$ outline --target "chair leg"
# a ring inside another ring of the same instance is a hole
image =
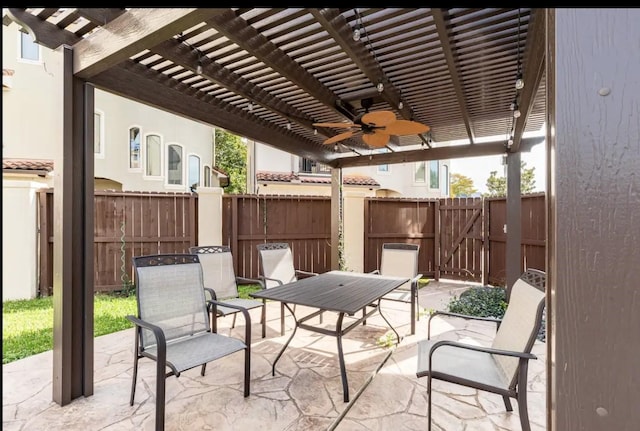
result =
[[[521,424],[522,431],[530,431],[530,425],[528,415],[527,405],[526,388],[523,392],[519,392],[517,398],[518,403],[520,420]]]
[[[510,412],[513,411],[512,405],[510,401],[510,397],[507,396],[503,396],[504,406],[505,404],[506,411]]]
[[[201,370],[201,376],[204,376],[205,375],[206,367],[207,364],[206,363],[202,365]]]
[[[281,303],[281,335],[284,335],[285,330],[284,317],[284,305],[285,304]]]
[[[133,406],[134,402],[135,393],[137,376],[138,366],[138,356],[136,351],[136,353],[134,359],[133,375],[132,379],[132,383],[130,399],[130,405]],[[136,349],[137,350],[137,346]]]
[[[139,336],[139,328],[136,327],[135,332],[134,358],[133,374],[132,379],[132,385],[130,399],[130,405],[133,406],[134,402],[135,393],[137,377],[138,366],[139,354],[138,356]]]
[[[263,298],[263,303],[261,316],[262,334],[262,338],[265,338],[266,334],[266,307],[265,302],[266,302]]]
[[[164,431],[165,409],[165,386],[166,380],[165,369],[165,365],[164,361],[156,361],[157,368],[156,377],[156,414],[155,421],[156,425],[155,427],[156,431]]]
[[[428,431],[431,431],[432,427],[431,421],[432,415],[432,378],[430,373],[428,376],[427,386],[428,404]]]
[[[244,382],[244,397],[248,397],[250,393],[250,356],[251,358],[250,351],[250,345],[246,345],[248,346],[245,349],[245,359]]]
[[[232,329],[235,328],[236,319],[237,313],[234,313],[233,316],[232,325],[231,327]]]

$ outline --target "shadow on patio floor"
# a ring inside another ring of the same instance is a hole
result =
[[[260,338],[259,312],[252,312],[253,340],[252,347],[251,396],[245,399],[242,394],[242,352],[211,363],[202,378],[199,368],[187,371],[178,378],[167,378],[166,430],[259,430],[263,431],[376,430],[403,430],[426,429],[426,379],[415,378],[417,356],[416,341],[426,338],[426,316],[420,319],[414,336],[409,335],[409,305],[385,301],[382,306],[383,312],[403,337],[400,344],[388,348],[377,342],[391,332],[377,313],[342,339],[351,401],[344,404],[335,339],[299,329],[277,365],[275,375],[271,376],[271,364],[291,332],[292,318],[288,318],[286,336],[279,336],[279,303],[268,303],[267,338]],[[95,338],[95,363],[94,396],[77,399],[63,408],[52,401],[52,351],[3,365],[3,430],[54,430],[79,431],[154,430],[155,363],[144,359],[140,361],[135,403],[129,406],[134,337],[132,329]],[[516,403],[512,413],[506,413],[500,396],[434,380],[434,430],[520,430]],[[545,430],[545,372],[546,346],[537,341],[532,352],[540,358],[530,363],[528,401],[532,431]],[[435,318],[434,333],[453,339],[470,337],[487,342],[495,331],[495,325]],[[442,309],[453,293],[457,294],[469,285],[431,281],[420,293],[420,309]],[[219,332],[242,338],[244,329],[239,318],[236,328],[230,329],[231,318],[219,319]],[[332,313],[324,313],[324,325],[332,323]]]

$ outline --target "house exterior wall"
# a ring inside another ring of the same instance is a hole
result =
[[[99,179],[96,185],[100,188],[111,187],[127,191],[160,191],[185,192],[190,190],[188,182],[188,157],[192,154],[200,157],[200,184],[203,185],[204,165],[213,166],[213,127],[96,89],[95,93],[95,111],[102,117],[101,126],[102,151],[95,156],[95,177]],[[40,47],[41,62],[26,61],[19,58],[19,26],[14,23],[3,27],[3,69],[14,70],[10,89],[3,89],[3,158],[54,159],[57,149],[52,136],[59,128],[60,91],[56,87],[60,80],[56,75],[60,69],[55,66],[61,53]],[[148,134],[156,134],[161,137],[162,149],[162,174],[158,177],[146,177],[143,168],[129,169],[129,127],[140,127],[141,149],[140,165],[144,167],[146,159],[145,139]],[[183,146],[183,185],[168,185],[166,179],[167,147],[170,143]],[[212,186],[218,186],[217,178],[213,175]]]
[[[343,168],[343,175],[359,175],[371,177],[380,184],[380,188],[370,194],[368,188],[361,188],[357,190],[365,192],[367,196],[429,198],[444,197],[448,195],[448,186],[444,178],[449,178],[449,160],[439,160],[440,184],[436,187],[431,187],[429,183],[429,162],[427,161],[426,183],[418,183],[414,182],[415,163],[408,163],[388,165],[388,172],[381,171],[378,166]],[[300,162],[300,157],[274,148],[265,144],[257,142],[248,148],[255,148],[255,157],[250,157],[255,163],[255,170],[247,169],[254,177],[256,171],[280,172],[299,172]],[[266,188],[256,183],[259,188],[257,193],[264,194],[311,194],[307,192],[309,185],[305,184],[289,184],[277,185],[269,184]],[[330,184],[314,187],[322,191],[313,194],[330,195]],[[253,180],[248,179],[248,185]]]

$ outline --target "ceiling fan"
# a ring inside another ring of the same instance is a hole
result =
[[[326,139],[323,144],[333,144],[353,136],[357,136],[362,135],[362,139],[369,147],[380,148],[385,147],[389,141],[391,135],[401,136],[425,133],[429,131],[430,127],[416,121],[404,120],[398,120],[392,111],[379,111],[369,112],[370,103],[367,99],[363,99],[362,104],[366,109],[365,113],[360,114],[354,119],[352,123],[313,123],[313,126],[335,128],[345,128],[350,130]]]

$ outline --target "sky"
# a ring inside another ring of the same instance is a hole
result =
[[[472,179],[474,187],[481,193],[487,193],[486,182],[492,171],[497,171],[498,176],[504,176],[504,167],[502,164],[502,155],[497,156],[491,156],[455,159],[451,159],[450,164],[451,173],[458,173],[466,176]],[[526,168],[530,168],[535,167],[535,192],[544,192],[546,187],[546,168],[545,141],[534,146],[530,152],[521,152],[521,160],[526,163]]]

